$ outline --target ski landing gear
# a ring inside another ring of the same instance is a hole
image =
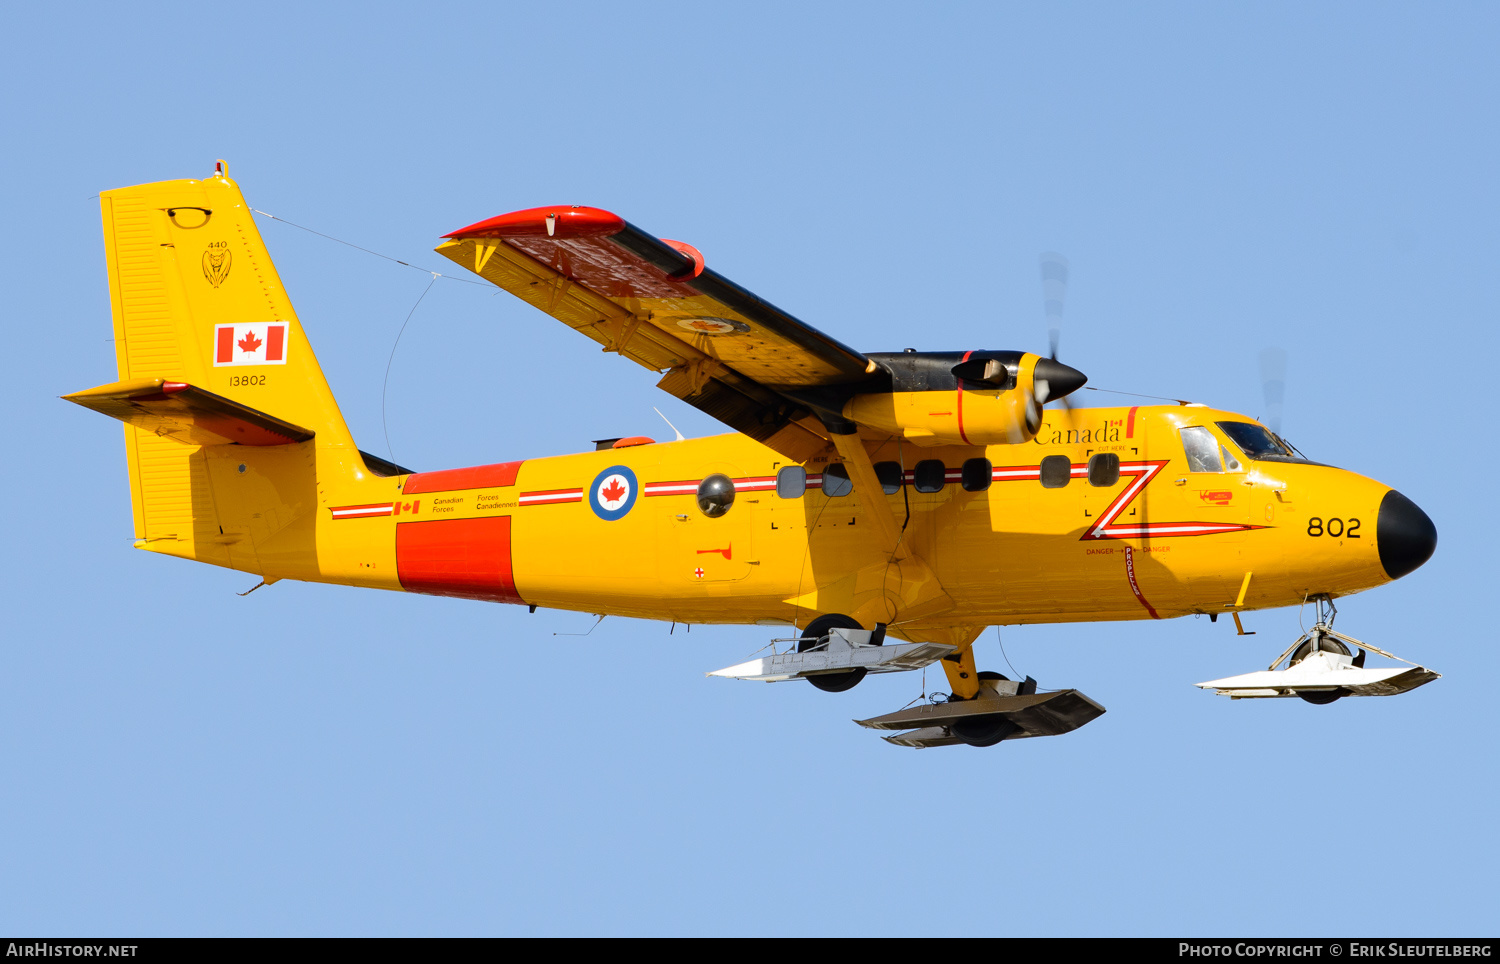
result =
[[[1104,708],[1075,690],[1038,693],[1036,680],[1012,681],[998,673],[976,671],[972,647],[981,627],[957,628],[948,642],[886,642],[884,624],[867,631],[848,615],[828,614],[812,620],[800,638],[772,640],[772,654],[712,672],[711,676],[774,682],[801,678],[824,691],[841,692],[853,687],[868,674],[918,670],[940,661],[953,693],[941,700],[856,722],[869,729],[906,731],[885,738],[889,743],[918,748],[954,745],[989,747],[1006,740],[1061,734],[1077,728],[1105,713]]]
[[[1036,681],[1030,678],[1018,683],[993,672],[978,673],[978,692],[970,699],[950,697],[948,701],[913,707],[867,720],[856,720],[860,725],[871,729],[908,731],[884,738],[892,744],[917,748],[963,744],[978,747],[992,746],[1005,740],[1064,734],[1097,718],[1106,710],[1075,689],[1038,693]]]
[[[1292,644],[1266,670],[1195,684],[1235,699],[1297,697],[1314,704],[1329,704],[1345,696],[1384,696],[1400,694],[1437,679],[1440,675],[1371,645],[1332,630],[1337,612],[1330,597],[1316,599],[1317,619],[1314,627]],[[1365,668],[1366,650],[1409,665],[1405,667]],[[1286,669],[1276,669],[1283,661],[1287,661]],[[1351,656],[1351,646],[1359,652]]]
[[[886,673],[920,669],[953,653],[957,647],[939,643],[885,643],[886,625],[878,623],[874,630],[864,630],[851,617],[830,613],[813,620],[800,638],[771,640],[772,655],[754,659],[706,674],[712,676],[770,682],[804,679],[827,693],[849,690],[870,673]]]

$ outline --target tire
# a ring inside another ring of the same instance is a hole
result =
[[[1326,705],[1335,702],[1349,693],[1346,689],[1341,687],[1328,691],[1298,693],[1299,698],[1311,704],[1318,705]]]
[[[994,715],[964,718],[949,725],[950,732],[968,746],[986,747],[995,745],[1013,734],[1020,731],[1019,727],[1002,716]],[[981,671],[976,675],[980,681],[1005,681],[1009,678],[995,671]]]
[[[1020,731],[1020,727],[1003,716],[998,714],[959,719],[948,726],[951,734],[967,745],[977,747],[993,746],[1006,738]]]
[[[1298,693],[1299,698],[1313,705],[1328,705],[1349,694],[1347,690],[1341,687],[1330,691]],[[1348,648],[1339,640],[1328,637],[1321,637],[1319,649],[1347,656],[1351,655]],[[1310,640],[1298,646],[1292,655],[1289,666],[1296,665],[1313,653],[1312,641]]]
[[[1341,641],[1328,637],[1322,637],[1320,644],[1320,650],[1347,656],[1351,654],[1348,648]],[[1291,666],[1299,663],[1313,653],[1312,640],[1308,640],[1298,646],[1292,655],[1288,665]]]
[[[828,614],[815,618],[803,631],[798,646],[799,653],[810,649],[832,629],[863,629],[861,625],[850,617],[840,614]],[[843,692],[853,688],[866,676],[866,668],[859,667],[845,672],[818,674],[804,678],[815,687],[825,692]]]

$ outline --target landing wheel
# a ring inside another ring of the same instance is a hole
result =
[[[1296,665],[1316,651],[1325,651],[1347,656],[1351,655],[1349,649],[1340,641],[1327,636],[1318,636],[1316,640],[1310,639],[1300,644],[1293,653],[1288,666]],[[1298,693],[1299,698],[1314,705],[1325,705],[1333,703],[1349,693],[1341,687],[1328,691]]]
[[[992,671],[979,671],[977,677],[981,684],[981,696],[982,694],[982,684],[986,681],[1008,681],[1009,678],[1000,673]],[[962,702],[964,698],[955,694],[950,694],[947,698],[947,702]]]
[[[997,744],[1020,729],[1017,725],[1000,715],[992,715],[961,719],[949,725],[950,732],[965,744],[976,747],[987,747]],[[985,681],[1004,681],[1009,679],[999,672],[981,671],[977,674],[981,684]],[[950,696],[950,702],[955,701]]]
[[[996,714],[959,719],[949,725],[950,732],[965,744],[976,747],[986,747],[994,745],[1020,730],[1019,726],[1003,716]]]
[[[1339,640],[1322,635],[1317,641],[1316,650],[1330,652],[1347,656],[1351,654],[1348,648]],[[1314,640],[1309,639],[1297,647],[1290,658],[1289,665],[1296,665],[1315,651]]]
[[[1305,701],[1317,705],[1326,705],[1334,702],[1348,694],[1346,689],[1340,687],[1333,690],[1317,692],[1301,692],[1296,695]]]
[[[832,629],[863,629],[859,623],[850,617],[840,614],[826,614],[815,619],[803,630],[797,651],[804,652],[810,650]],[[842,692],[851,689],[866,676],[866,668],[860,667],[844,672],[820,674],[804,677],[815,687],[826,692]]]

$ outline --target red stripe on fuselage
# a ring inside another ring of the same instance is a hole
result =
[[[512,565],[511,516],[401,523],[396,526],[397,575],[403,588],[411,592],[520,604],[525,602],[517,593]]]
[[[645,484],[642,493],[644,497],[655,497],[675,495],[691,495],[696,493],[701,483],[701,479],[651,482]],[[774,490],[776,486],[776,476],[735,478],[731,480],[736,490],[740,492]]]
[[[384,517],[393,514],[393,503],[384,503],[382,504],[371,504],[337,507],[330,507],[331,516],[334,520],[361,518]]]
[[[403,488],[403,495],[476,488],[514,486],[523,460],[511,462],[414,474],[408,478]]]
[[[583,493],[581,489],[562,489],[560,490],[548,490],[528,492],[522,492],[518,498],[518,503],[522,506],[578,502],[583,500]]]
[[[1266,528],[1258,525],[1231,523],[1183,522],[1165,522],[1124,524],[1114,521],[1146,488],[1169,462],[1167,460],[1121,462],[1120,476],[1131,480],[1082,535],[1081,540],[1198,536]],[[1040,479],[1040,465],[1026,466],[995,466],[990,476],[994,482],[1034,481]],[[1070,463],[1070,478],[1087,478],[1088,463]]]

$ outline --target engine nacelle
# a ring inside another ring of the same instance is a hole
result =
[[[905,392],[857,396],[846,404],[843,415],[851,421],[903,437],[919,446],[980,445],[1027,442],[1034,437],[1040,425],[1040,406],[1036,405],[1030,393],[1015,389],[1001,391],[960,389],[956,391]]]
[[[1063,396],[1083,385],[1083,375],[1062,364],[1025,352],[971,352],[967,353],[873,355],[892,375],[892,392],[855,395],[843,406],[842,415],[852,422],[901,436],[919,446],[1015,444],[1030,441],[1040,428],[1045,401]]]

